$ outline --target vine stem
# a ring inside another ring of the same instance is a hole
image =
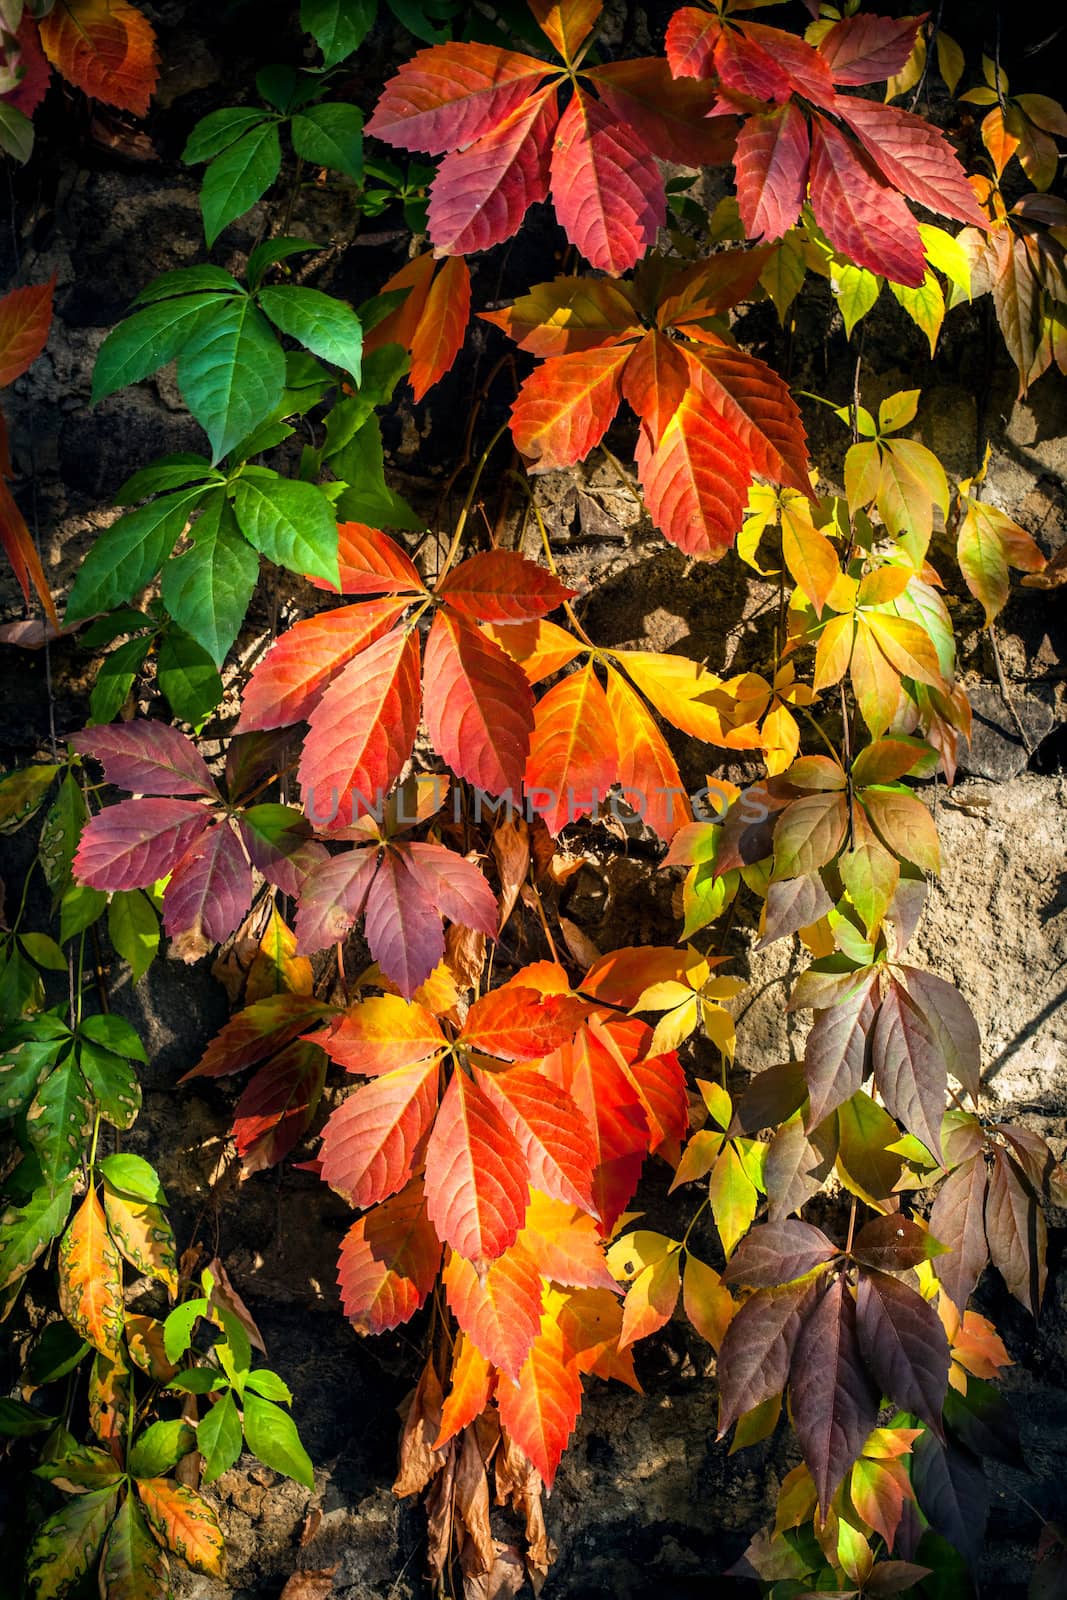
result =
[[[540,508],[526,478],[516,472],[513,477],[517,479],[527,496],[529,506],[537,523],[548,568],[554,577],[559,577],[558,567],[551,546],[550,536]],[[569,601],[563,601],[563,610],[574,630],[590,650],[597,651],[596,647],[582,626]]]
[[[461,543],[480,482],[492,452],[502,437],[509,430],[506,422],[498,428],[478,459],[469,489],[457,520],[450,544],[444,562],[436,578],[438,585],[454,563],[459,553]]]

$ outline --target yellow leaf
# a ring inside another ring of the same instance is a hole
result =
[[[683,1276],[683,1303],[686,1314],[693,1327],[708,1341],[717,1352],[737,1306],[730,1293],[722,1284],[719,1274],[687,1252],[686,1263]]]
[[[76,1331],[99,1352],[113,1362],[120,1362],[122,1357],[123,1312],[122,1269],[118,1251],[108,1232],[105,1215],[94,1188],[90,1189],[61,1240],[58,1255],[60,1308]]]
[[[124,1257],[138,1272],[154,1277],[166,1285],[172,1296],[177,1294],[178,1283],[176,1251],[172,1229],[166,1215],[159,1206],[135,1200],[119,1194],[105,1184],[104,1203],[109,1233]]]
[[[193,1570],[210,1576],[221,1577],[224,1548],[223,1535],[212,1508],[198,1493],[170,1479],[157,1477],[138,1481],[137,1488],[148,1521],[166,1547]]]

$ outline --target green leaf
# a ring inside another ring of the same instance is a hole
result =
[[[300,16],[302,28],[313,36],[324,56],[324,66],[329,70],[350,55],[362,44],[375,19],[377,7],[376,0],[301,0]]]
[[[143,611],[124,606],[98,618],[82,631],[79,637],[79,647],[85,650],[93,651],[103,648],[125,634],[138,633],[146,629],[155,627],[154,621]]]
[[[134,890],[113,892],[108,908],[108,934],[116,953],[131,966],[131,977],[135,983],[145,974],[158,951],[160,936],[158,916],[142,890]]]
[[[8,1437],[28,1437],[36,1433],[44,1431],[54,1425],[55,1419],[46,1415],[25,1403],[16,1399],[0,1398],[0,1435]]]
[[[168,1203],[156,1171],[146,1159],[132,1153],[120,1152],[108,1156],[99,1162],[99,1168],[110,1188],[123,1196],[150,1204],[164,1206]]]
[[[330,460],[330,468],[347,486],[337,502],[338,520],[361,521],[371,526],[418,530],[425,525],[401,497],[389,488],[385,481],[383,447],[378,419],[372,416],[355,434],[343,450]]]
[[[119,1498],[119,1488],[110,1486],[75,1497],[59,1512],[45,1521],[35,1537],[27,1558],[27,1574],[35,1600],[59,1600],[95,1563],[100,1546],[115,1514]]]
[[[289,1388],[279,1376],[269,1369],[258,1369],[249,1374],[246,1380],[245,1388],[269,1400],[291,1404],[293,1397]]]
[[[176,1363],[190,1346],[193,1330],[198,1317],[207,1314],[207,1300],[203,1297],[197,1297],[183,1303],[170,1312],[164,1323],[164,1349],[169,1362]]]
[[[25,165],[31,157],[34,143],[34,131],[32,122],[27,116],[15,107],[0,99],[0,148],[20,164]]]
[[[309,107],[292,118],[291,135],[294,150],[304,161],[341,172],[358,184],[363,180],[363,116],[356,107],[338,102]]]
[[[67,973],[67,961],[63,952],[50,936],[38,931],[19,935],[19,940],[26,955],[39,966],[49,971]]]
[[[272,414],[281,399],[285,382],[285,358],[266,318],[248,298],[220,301],[211,316],[200,320],[185,343],[178,361],[178,382],[190,410],[209,436],[216,461]]]
[[[201,192],[201,203],[207,246],[211,247],[223,229],[257,202],[276,179],[280,170],[281,153],[277,122],[272,120],[257,124],[212,161],[204,174]]]
[[[62,1231],[69,1213],[73,1189],[73,1177],[68,1177],[56,1187],[47,1184],[35,1190],[27,1204],[21,1207],[8,1207],[0,1218],[0,1290],[5,1289],[26,1272],[48,1244]]]
[[[79,1053],[79,1065],[103,1117],[115,1127],[124,1130],[129,1128],[137,1118],[141,1105],[141,1088],[134,1070],[126,1058],[83,1039]]]
[[[227,107],[209,113],[194,126],[181,156],[183,163],[191,165],[209,161],[231,146],[242,136],[267,119],[267,114],[259,108]]]
[[[102,659],[90,697],[90,725],[102,725],[112,722],[118,715],[135,684],[152,643],[152,634],[134,636]]]
[[[40,1162],[44,1180],[52,1187],[66,1179],[80,1162],[92,1128],[92,1106],[86,1085],[73,1054],[69,1055],[44,1082],[27,1112],[27,1133]]]
[[[295,339],[323,360],[343,369],[359,384],[361,375],[362,331],[358,318],[350,305],[318,290],[292,285],[266,287],[259,291],[258,298],[261,308],[278,328]]]
[[[33,1347],[27,1363],[27,1378],[36,1388],[57,1380],[72,1370],[90,1352],[91,1346],[81,1338],[65,1319],[61,1318],[46,1325]]]
[[[41,764],[12,771],[0,778],[0,833],[7,834],[15,832],[34,815],[43,803],[55,777],[60,770],[58,765]]]
[[[68,772],[63,778],[43,825],[38,847],[38,855],[47,883],[55,896],[61,895],[70,884],[73,856],[87,818],[87,808],[80,785],[72,773]]]
[[[107,336],[100,348],[94,368],[91,403],[95,405],[119,389],[142,380],[176,358],[193,329],[204,315],[230,302],[214,293],[197,293],[152,303],[124,320]]]
[[[224,481],[221,474],[212,468],[207,458],[193,453],[181,453],[163,458],[133,474],[113,497],[117,505],[136,504],[150,495],[180,488],[195,482]]]
[[[221,666],[240,629],[259,574],[259,558],[240,535],[230,503],[221,495],[214,497],[191,529],[193,548],[167,561],[162,572],[162,594],[165,607],[175,622],[203,648],[216,666]]]
[[[160,647],[157,672],[159,686],[166,697],[176,718],[198,728],[219,704],[223,694],[223,684],[213,660],[203,646],[178,627],[167,630]]]
[[[870,310],[877,300],[882,280],[866,269],[849,264],[835,262],[832,269],[831,286],[843,318],[846,335],[850,335],[854,327]]]
[[[146,1600],[150,1597],[165,1596],[169,1591],[167,1558],[148,1526],[141,1508],[132,1494],[127,1493],[108,1531],[102,1555],[99,1576],[101,1594],[117,1600]]]
[[[197,1434],[190,1425],[180,1419],[155,1422],[144,1430],[130,1448],[127,1470],[136,1478],[149,1478],[161,1476],[172,1469],[184,1457],[197,1447]]]
[[[299,574],[317,577],[339,584],[337,522],[328,498],[314,485],[285,479],[265,473],[262,477],[242,476],[235,485],[234,508],[239,526],[250,543],[276,564]]]
[[[170,1389],[193,1394],[204,1394],[214,1391],[223,1391],[227,1389],[229,1380],[216,1368],[193,1368],[177,1374],[166,1386]]]
[[[52,1037],[38,1037],[32,1023],[26,1023],[19,1031],[11,1030],[0,1053],[0,1121],[6,1121],[18,1114],[31,1100],[69,1038],[69,1034]]]
[[[194,292],[212,292],[218,294],[239,294],[243,292],[239,283],[230,273],[219,267],[209,264],[202,264],[193,266],[177,268],[160,275],[135,297],[133,305],[145,305],[165,299]]]
[[[249,255],[246,267],[246,275],[250,292],[254,292],[271,266],[296,254],[319,251],[324,247],[314,241],[292,237],[277,237],[268,239],[256,246]]]
[[[243,1440],[241,1422],[232,1393],[226,1393],[205,1415],[199,1423],[196,1437],[197,1447],[204,1459],[203,1483],[210,1485],[236,1462],[241,1453]]]
[[[185,528],[191,511],[201,497],[203,490],[195,488],[165,496],[121,517],[100,535],[81,563],[67,605],[66,622],[80,621],[124,603],[151,581]]]
[[[148,1057],[140,1036],[135,1028],[123,1018],[113,1013],[104,1013],[85,1018],[79,1028],[79,1034],[100,1046],[122,1056],[147,1064]]]
[[[244,1433],[249,1449],[268,1466],[309,1488],[314,1488],[314,1475],[311,1461],[300,1441],[296,1427],[289,1415],[272,1402],[248,1393],[244,1405]]]

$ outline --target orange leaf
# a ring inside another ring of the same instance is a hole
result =
[[[648,332],[636,347],[622,375],[622,395],[647,428],[653,448],[658,444],[665,427],[681,403],[689,381],[687,365],[675,342],[655,328]]]
[[[338,1275],[343,1311],[359,1333],[381,1333],[408,1321],[424,1302],[436,1279],[441,1259],[441,1243],[425,1211],[423,1181],[417,1177],[400,1193],[365,1214],[350,1229],[341,1246]]]
[[[495,797],[510,792],[519,795],[534,720],[532,691],[521,668],[480,629],[443,607],[434,619],[426,645],[424,670],[426,723],[430,738],[439,755],[457,775]]]
[[[622,1327],[622,1304],[616,1290],[594,1288],[571,1293],[562,1300],[557,1313],[567,1357],[575,1362],[579,1372],[594,1374],[602,1378],[615,1378],[641,1394],[641,1386],[634,1371],[632,1349],[619,1350],[618,1343]]]
[[[507,625],[486,625],[483,631],[521,666],[529,683],[535,684],[565,667],[581,653],[584,647],[569,633],[558,625],[542,619]]]
[[[313,1036],[315,1042],[321,1044],[331,1059],[352,1073],[371,1076],[422,1061],[445,1048],[446,1041],[435,1019],[422,1006],[393,995],[373,997],[357,1002],[327,1031]]]
[[[498,1387],[497,1400],[502,1424],[510,1437],[528,1456],[544,1480],[546,1487],[551,1488],[559,1462],[581,1409],[582,1391],[577,1365],[569,1356],[558,1323],[550,1311],[542,1317],[541,1329],[524,1362],[517,1384],[504,1381]]]
[[[589,1127],[570,1093],[533,1067],[517,1067],[501,1073],[479,1073],[480,1085],[520,1143],[533,1186],[562,1202],[593,1211],[591,1187],[594,1153]]]
[[[168,1478],[157,1477],[137,1481],[137,1490],[147,1518],[162,1543],[193,1570],[212,1576],[221,1577],[224,1552],[224,1539],[213,1509],[198,1493]]]
[[[338,525],[338,551],[340,578],[340,592],[332,583],[316,578],[309,579],[317,588],[353,595],[405,594],[414,595],[425,592],[422,580],[406,552],[384,532],[356,522],[346,522]]]
[[[461,1330],[454,1346],[451,1373],[451,1388],[442,1408],[441,1428],[432,1448],[439,1450],[480,1415],[488,1404],[493,1378],[491,1365],[473,1342]]]
[[[523,349],[541,358],[601,347],[641,334],[638,315],[628,296],[628,285],[609,279],[563,277],[535,286],[509,306],[497,311],[479,313],[480,318],[497,326]]]
[[[104,1211],[94,1188],[90,1189],[61,1240],[58,1253],[59,1299],[63,1313],[81,1337],[112,1362],[118,1363],[122,1360],[123,1312],[122,1268],[118,1250],[109,1235]]]
[[[705,404],[719,414],[726,428],[736,435],[743,445],[748,473],[756,471],[773,481],[813,498],[809,476],[806,437],[799,411],[785,382],[774,370],[753,356],[716,341],[688,351],[690,379]]]
[[[358,1207],[370,1207],[402,1189],[411,1178],[416,1159],[433,1122],[437,1107],[439,1068],[436,1058],[382,1074],[351,1094],[331,1116],[324,1129],[321,1151],[321,1175],[325,1182]]]
[[[52,318],[52,303],[56,277],[54,273],[47,283],[17,288],[0,298],[0,387],[7,386],[28,369],[44,349]]]
[[[585,42],[602,8],[602,0],[550,0],[530,0],[530,7],[539,26],[553,45],[569,64],[573,61],[575,52]]]
[[[541,1057],[570,1040],[581,1021],[584,1009],[579,1001],[570,996],[543,997],[535,989],[525,989],[519,981],[485,995],[472,1006],[464,1024],[461,1040],[466,1047],[508,1060],[530,1060]]]
[[[43,568],[30,532],[4,478],[0,475],[0,541],[25,598],[28,603],[31,583],[38,594],[47,617],[53,628],[58,632],[60,624]]]
[[[485,1357],[515,1382],[541,1324],[542,1282],[535,1260],[517,1240],[479,1275],[472,1263],[451,1251],[442,1277],[450,1307],[464,1333]]]
[[[427,1147],[425,1176],[427,1211],[441,1239],[479,1268],[498,1256],[513,1243],[522,1224],[528,1198],[528,1179],[521,1147],[496,1108],[463,1070],[455,1071],[448,1085]]]
[[[411,366],[410,379],[415,401],[420,401],[428,390],[450,369],[465,338],[470,311],[471,289],[469,269],[462,256],[452,256],[446,260],[430,286],[424,305],[410,339]]]
[[[384,598],[336,608],[299,621],[279,637],[254,669],[245,688],[237,733],[267,730],[306,720],[319,702],[326,686],[352,658],[387,633],[403,614],[408,602],[406,598]]]
[[[512,409],[511,428],[516,448],[528,460],[530,472],[539,472],[568,467],[588,455],[599,444],[616,413],[621,396],[620,379],[631,352],[631,346],[614,346],[590,351],[579,350],[550,358],[524,381]]]
[[[527,796],[554,837],[566,824],[592,812],[605,799],[617,776],[618,757],[610,737],[611,715],[606,696],[589,663],[554,686],[537,706],[524,780]]]
[[[741,525],[750,477],[749,456],[741,440],[695,388],[689,389],[654,448],[646,431],[639,432],[635,455],[646,504],[655,524],[671,542],[688,555],[710,560],[719,560],[732,543]]]
[[[680,1251],[673,1250],[639,1272],[627,1291],[623,1307],[623,1321],[619,1342],[622,1347],[632,1344],[656,1331],[668,1322],[673,1313],[680,1291]]]
[[[520,1240],[532,1256],[544,1277],[558,1284],[581,1289],[610,1289],[614,1294],[615,1284],[606,1266],[600,1233],[593,1218],[568,1202],[548,1196],[534,1187]]]
[[[434,272],[435,262],[432,251],[426,251],[405,263],[382,287],[378,294],[384,295],[403,289],[408,291],[403,301],[371,329],[364,333],[363,350],[365,356],[387,344],[394,343],[409,351],[422,317]]]
[[[607,674],[607,697],[619,758],[618,777],[624,798],[642,820],[653,828],[668,843],[680,827],[692,819],[692,812],[674,759],[660,730],[640,699],[618,673],[609,668]]]
[[[155,34],[143,14],[122,0],[61,0],[39,23],[41,44],[49,60],[69,82],[90,96],[144,117],[156,84],[158,69]]]

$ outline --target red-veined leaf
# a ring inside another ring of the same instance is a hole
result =
[[[917,225],[901,196],[867,166],[859,151],[829,120],[817,116],[812,123],[811,197],[815,218],[835,250],[857,265],[913,288],[922,284],[926,270],[925,254]]]
[[[648,331],[635,348],[622,374],[621,387],[623,396],[648,430],[651,447],[656,448],[667,424],[681,403],[689,383],[688,366],[676,343],[656,328]]]
[[[393,630],[355,657],[330,684],[309,718],[310,730],[303,747],[299,772],[305,811],[324,830],[349,825],[357,816],[380,805],[410,756],[420,716],[418,633]]]
[[[718,1367],[720,1391],[719,1438],[740,1416],[784,1390],[788,1378],[792,1351],[815,1292],[809,1283],[757,1291],[742,1305],[728,1325],[720,1346]]]
[[[666,537],[687,555],[718,561],[733,542],[741,524],[751,472],[750,459],[740,438],[708,404],[701,390],[689,388],[654,450],[644,429],[639,434],[635,454],[642,488],[650,515]]]
[[[617,776],[618,757],[610,741],[611,715],[608,701],[590,662],[554,686],[537,705],[524,781],[526,792],[553,837],[567,824],[589,814],[605,800]]]
[[[515,1067],[503,1073],[479,1073],[477,1081],[519,1143],[532,1186],[557,1201],[575,1205],[590,1213],[593,1209],[591,1186],[595,1153],[588,1124],[569,1092],[532,1067]]]
[[[297,947],[299,954],[308,955],[338,942],[348,934],[362,913],[377,872],[377,855],[373,848],[354,848],[323,860],[313,867],[302,884],[296,919]]]
[[[243,1070],[262,1061],[320,1020],[330,1015],[332,1007],[312,997],[293,993],[270,995],[240,1011],[226,1023],[208,1046],[200,1060],[180,1081],[201,1077],[217,1077]]]
[[[448,1085],[427,1147],[425,1176],[427,1211],[441,1239],[478,1268],[497,1257],[514,1242],[521,1227],[528,1198],[528,1179],[521,1146],[495,1106],[466,1074],[457,1069]]]
[[[329,1030],[316,1037],[332,1060],[354,1074],[371,1076],[418,1063],[444,1050],[446,1041],[435,1018],[420,1005],[392,995],[373,997],[357,1002]]]
[[[619,1065],[616,1053],[584,1027],[573,1043],[545,1060],[544,1071],[572,1095],[586,1122],[592,1140],[594,1156],[592,1188],[593,1204],[604,1231],[608,1232],[634,1194],[649,1141],[648,1124],[637,1092]]]
[[[80,1337],[110,1360],[121,1361],[124,1319],[122,1268],[118,1251],[109,1234],[105,1214],[94,1187],[90,1190],[74,1215],[58,1246],[58,1275],[60,1308]]]
[[[930,1215],[930,1228],[934,1236],[947,1247],[945,1254],[937,1257],[934,1270],[944,1289],[962,1316],[989,1257],[985,1228],[985,1210],[987,1186],[987,1168],[981,1153],[966,1160],[944,1180],[938,1189]]]
[[[437,1110],[439,1067],[436,1058],[385,1072],[349,1095],[326,1123],[320,1155],[322,1179],[358,1208],[371,1207],[407,1186]]]
[[[218,791],[205,763],[191,740],[167,723],[140,719],[133,722],[86,729],[69,737],[70,744],[83,755],[91,755],[100,762],[109,783],[142,795],[200,795],[217,799]]]
[[[452,610],[472,620],[506,624],[542,617],[576,593],[545,568],[515,552],[496,549],[475,554],[450,571],[437,587],[436,593]]]
[[[162,798],[129,799],[92,816],[83,831],[74,860],[74,873],[79,882],[110,891],[147,887],[170,873],[211,822],[213,813],[196,801]]]
[[[164,896],[164,930],[173,940],[188,934],[194,935],[194,945],[202,936],[213,943],[221,943],[236,930],[251,904],[253,885],[251,868],[230,819],[224,816],[194,842],[175,865]]]
[[[468,147],[444,157],[431,188],[428,214],[430,235],[437,255],[457,254],[468,255],[500,243],[517,231],[530,206],[547,198],[549,190],[549,149],[558,117],[555,84],[534,93],[507,118]]]
[[[724,26],[720,30],[714,53],[714,70],[728,102],[735,95],[741,102],[756,101],[785,102],[793,92],[793,84],[788,73],[779,63],[773,50],[769,51],[744,31]]]
[[[863,1362],[856,1327],[856,1307],[845,1277],[838,1277],[820,1296],[806,1318],[795,1343],[790,1364],[790,1396],[792,1416],[805,1461],[812,1474],[824,1514],[842,1478],[862,1452],[865,1441],[878,1420],[879,1396]]]
[[[749,41],[760,46],[791,78],[793,91],[824,110],[833,109],[837,98],[829,68],[822,55],[801,37],[778,28],[747,21],[741,25]]]
[[[941,1412],[947,1385],[950,1361],[949,1346],[941,1321],[933,1307],[907,1285],[885,1273],[870,1270],[859,1275],[856,1306],[858,1342],[863,1358],[884,1396],[902,1409],[914,1413],[941,1436]]]
[[[424,585],[409,557],[387,534],[360,523],[346,522],[338,525],[338,550],[340,581],[340,593],[367,596],[386,594],[419,594],[424,592]],[[308,580],[317,588],[338,592],[332,583],[313,577]]]
[[[423,1180],[415,1177],[402,1192],[369,1211],[354,1224],[343,1241],[339,1257],[338,1280],[344,1313],[360,1333],[382,1333],[408,1321],[424,1302],[436,1279],[442,1252],[441,1243],[425,1212]]]
[[[542,1281],[536,1264],[521,1242],[516,1241],[479,1275],[473,1264],[455,1251],[451,1251],[442,1276],[449,1306],[464,1333],[485,1357],[515,1382],[540,1327],[542,1303]]]
[[[887,181],[910,199],[936,213],[973,226],[988,228],[988,219],[976,199],[957,156],[943,134],[928,121],[898,107],[861,97],[837,96],[833,109],[857,136]]]
[[[444,955],[444,936],[440,913],[428,894],[426,885],[411,873],[406,852],[391,848],[383,853],[365,894],[365,936],[372,955],[387,978],[408,998],[427,979]]]
[[[588,1207],[580,1208],[564,1200],[554,1198],[534,1187],[519,1240],[531,1254],[543,1277],[558,1284],[581,1289],[602,1288],[617,1292],[616,1285],[606,1265],[602,1241],[596,1221],[588,1212]]]
[[[494,641],[462,617],[442,608],[435,616],[426,645],[424,668],[426,722],[430,738],[439,755],[457,775],[495,797],[508,791],[517,796],[521,786],[534,722],[534,698],[524,672]]]
[[[569,995],[543,995],[536,990],[522,986],[521,975],[503,987],[489,992],[473,1004],[464,1023],[461,1040],[466,1047],[507,1060],[530,1060],[544,1056],[572,1038],[584,1015],[585,1007],[577,998]]]
[[[627,345],[590,350],[576,350],[549,359],[525,380],[512,408],[511,429],[516,448],[527,459],[531,471],[538,472],[567,467],[586,457],[604,436],[621,402],[621,374],[632,352]]]
[[[666,54],[673,75],[678,78],[701,78],[709,76],[713,69],[715,47],[722,25],[719,15],[687,6],[674,12],[667,27],[666,38]]]
[[[5,387],[26,371],[44,349],[51,323],[53,295],[56,279],[54,274],[47,282],[14,289],[0,298],[0,387]],[[5,104],[11,104],[11,96],[4,96]]]
[[[471,145],[525,105],[536,85],[553,70],[538,59],[489,44],[453,42],[418,51],[386,85],[365,132],[404,149],[437,155]]]
[[[141,117],[146,116],[159,71],[154,32],[146,17],[124,0],[64,0],[39,21],[40,38],[44,52],[63,77],[86,94]]]
[[[676,763],[661,732],[642,701],[618,673],[609,667],[607,674],[607,698],[618,756],[617,775],[624,799],[663,840],[669,843],[679,828],[692,819],[692,812]]]
[[[463,257],[452,257],[444,262],[429,288],[424,309],[413,332],[410,345],[411,361],[410,380],[415,401],[419,402],[430,388],[450,369],[464,341],[470,314],[471,290],[469,269]]]
[[[632,268],[654,241],[666,217],[666,200],[660,168],[635,129],[617,120],[607,107],[578,88],[562,115],[553,141],[551,172],[552,196],[556,214],[567,235],[594,268],[617,275]]]
[[[613,1019],[605,1024],[593,1019],[589,1029],[611,1052],[625,1080],[637,1098],[648,1127],[648,1146],[651,1151],[661,1153],[668,1161],[677,1160],[677,1147],[685,1137],[689,1127],[689,1107],[685,1076],[676,1053],[672,1051],[657,1055],[649,1055],[653,1034],[651,1028],[634,1018]]]
[[[354,657],[387,632],[402,616],[409,601],[405,598],[381,598],[324,612],[297,622],[275,642],[254,669],[243,692],[238,733],[277,728],[307,719],[319,702],[326,685]]]
[[[541,1329],[524,1362],[517,1385],[504,1381],[498,1386],[497,1399],[501,1422],[508,1435],[529,1457],[549,1489],[553,1484],[557,1467],[581,1409],[582,1387],[576,1364],[569,1358],[561,1329],[549,1310],[542,1318]]]
[[[738,136],[735,165],[738,206],[747,236],[757,240],[774,240],[782,237],[796,222],[806,196],[810,145],[806,118],[797,105],[791,101],[773,111],[747,118]]]
[[[495,897],[482,873],[472,863],[456,853],[438,845],[420,842],[394,846],[396,853],[404,858],[413,876],[441,914],[452,921],[492,937],[496,933],[497,905]]]
[[[451,1388],[442,1408],[441,1429],[432,1447],[436,1450],[441,1449],[452,1437],[461,1432],[485,1410],[489,1400],[493,1378],[491,1365],[474,1343],[461,1330],[454,1345],[451,1372]]]
[[[724,165],[731,159],[735,126],[731,117],[708,117],[715,97],[713,85],[673,78],[669,63],[656,57],[599,64],[588,73],[600,99],[620,123],[632,127],[656,157],[694,167]]]
[[[325,1080],[326,1056],[316,1043],[300,1040],[292,1043],[258,1071],[246,1087],[233,1111],[233,1130],[237,1151],[246,1174],[277,1164],[290,1152],[309,1126],[317,1108]]]
[[[818,42],[818,50],[829,67],[835,83],[850,86],[858,86],[891,78],[901,71],[911,54],[923,18],[913,16],[896,19],[868,14],[852,15],[832,25]]]

